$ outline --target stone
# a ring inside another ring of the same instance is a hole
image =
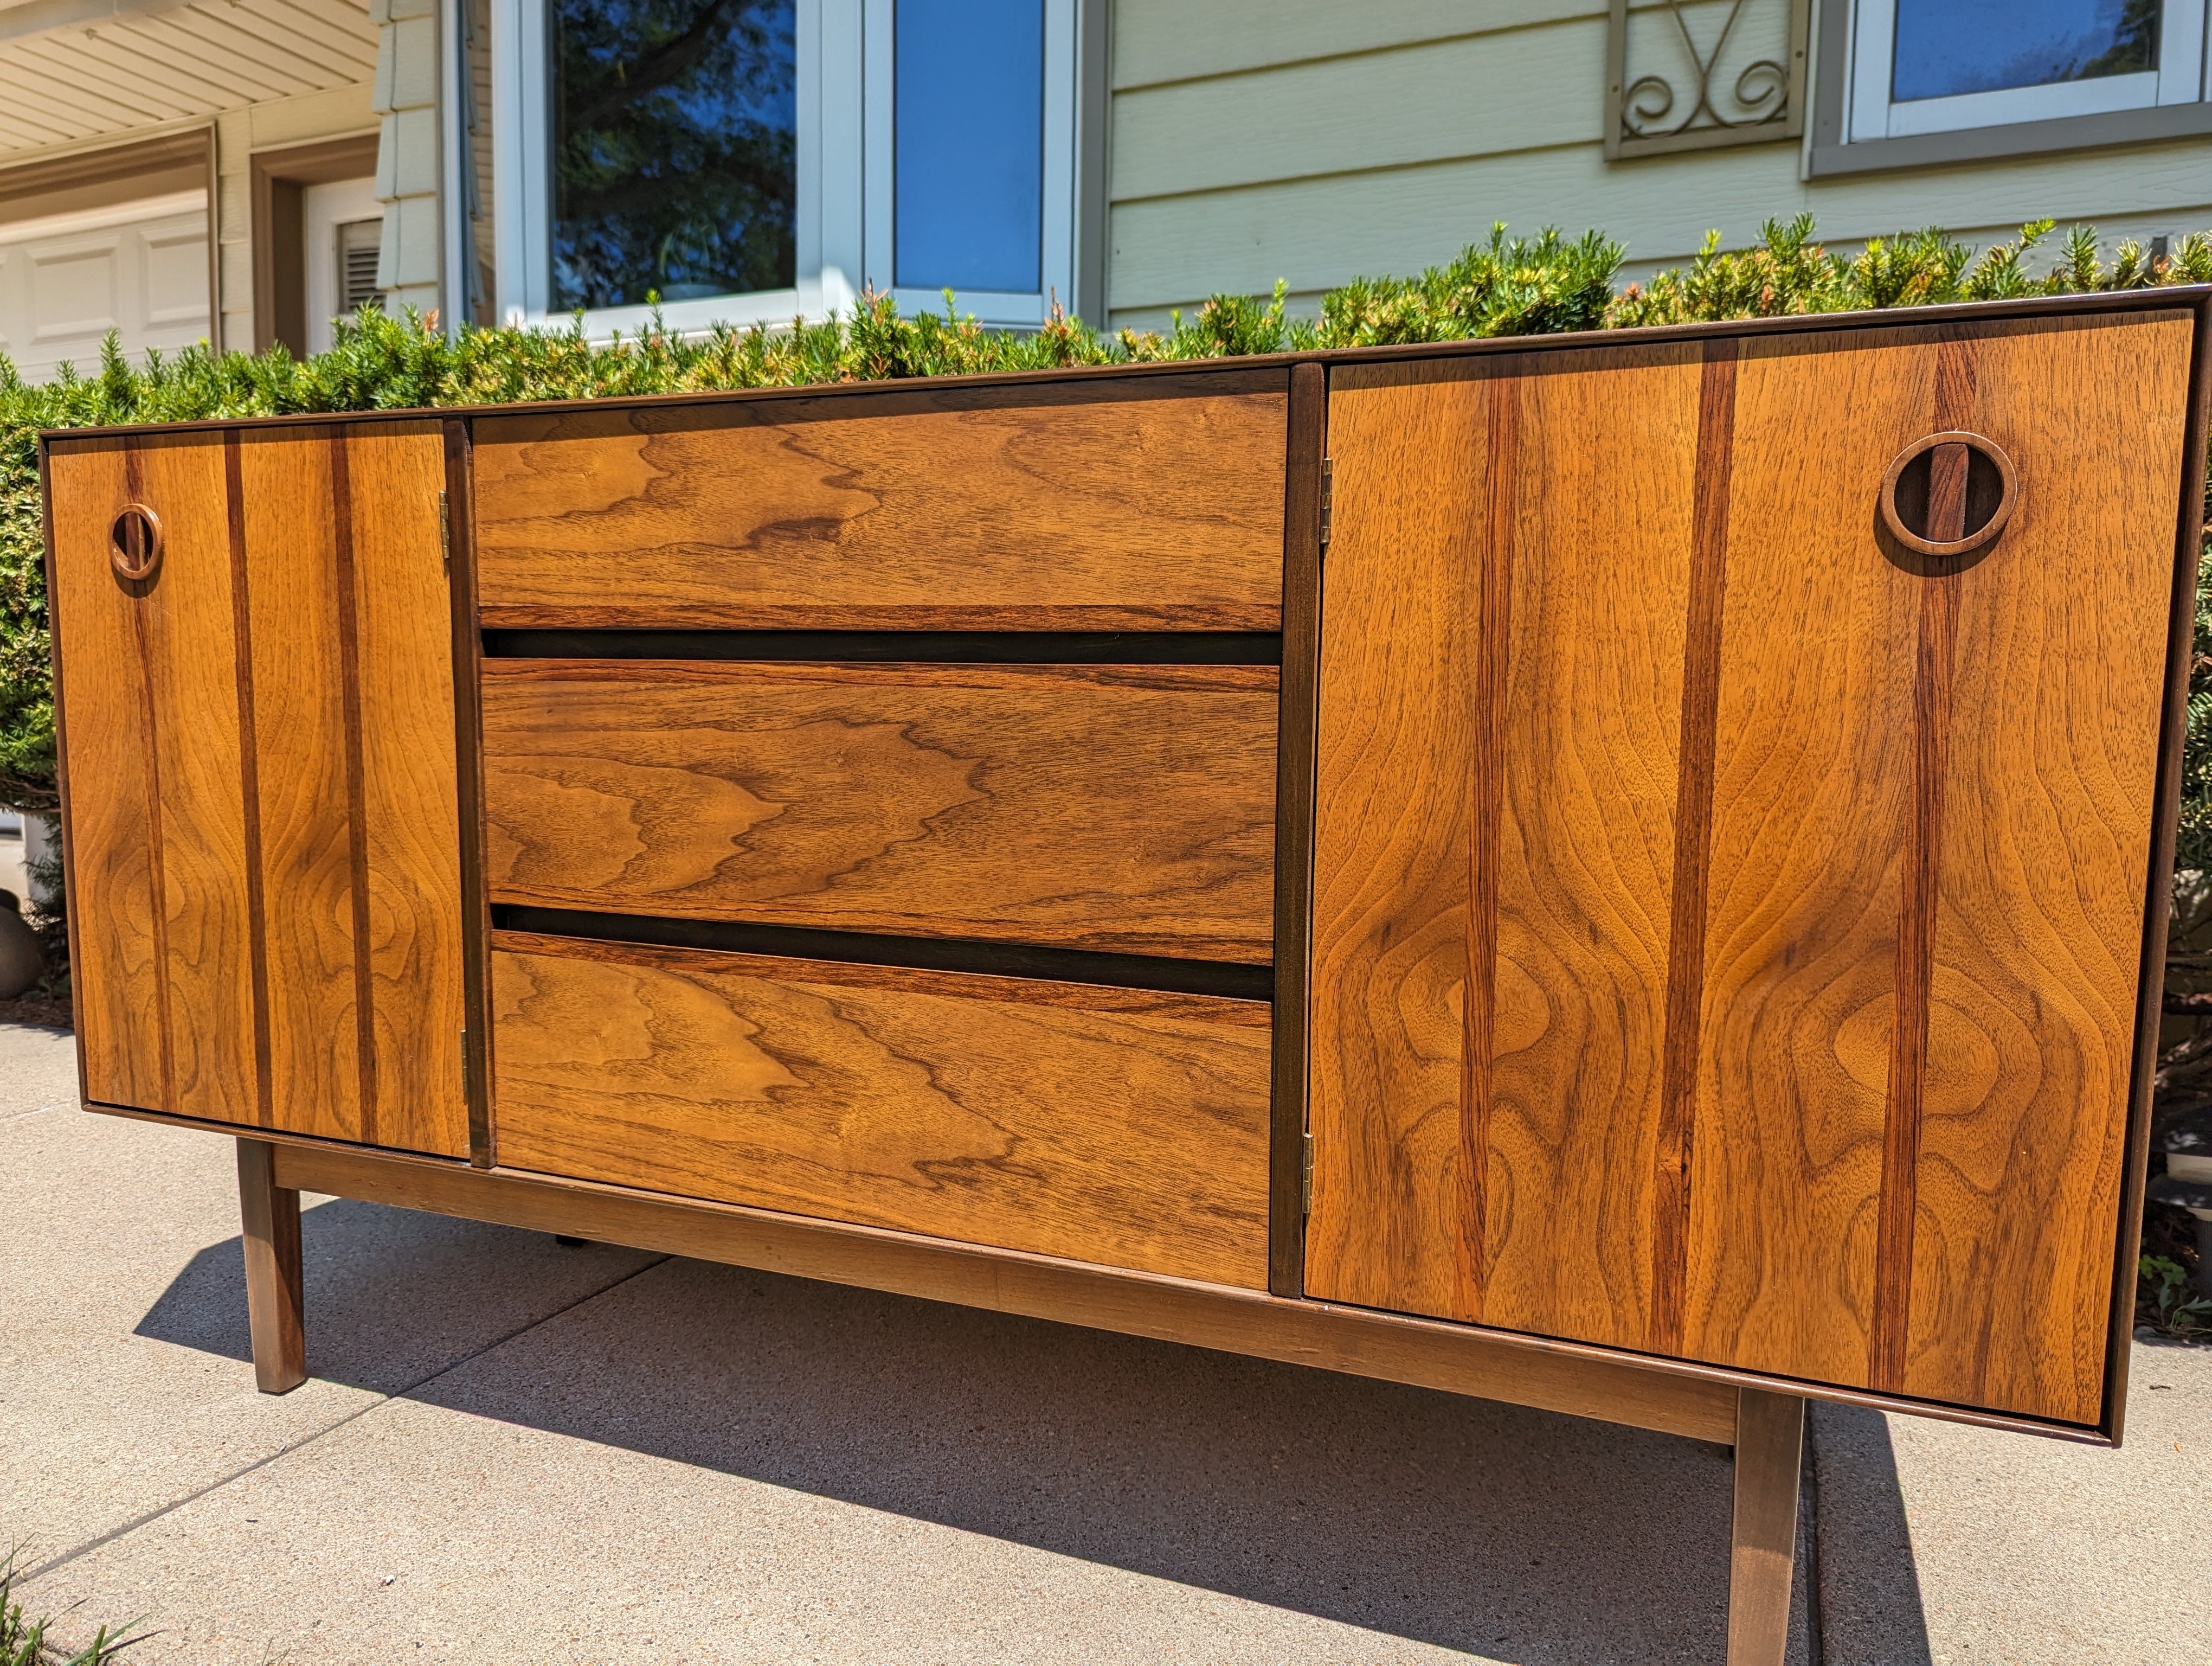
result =
[[[43,947],[36,933],[20,914],[20,900],[11,892],[0,889],[0,999],[15,999],[31,988],[47,970]]]

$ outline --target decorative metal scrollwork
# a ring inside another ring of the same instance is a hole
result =
[[[1802,133],[1805,15],[1802,0],[1729,0],[1709,46],[1700,48],[1691,14],[1704,13],[1707,21],[1723,8],[1713,0],[1663,0],[1665,23],[1652,16],[1662,6],[1638,7],[1635,57],[1648,57],[1656,34],[1679,44],[1662,69],[1632,63],[1628,0],[1614,0],[1610,52],[1612,77],[1609,152],[1621,155],[1677,147],[1784,138]],[[1723,64],[1748,11],[1762,25],[1784,25],[1787,44],[1778,55],[1765,51],[1747,63]]]

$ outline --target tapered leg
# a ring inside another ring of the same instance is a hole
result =
[[[1745,1388],[1739,1391],[1727,1661],[1729,1666],[1783,1666],[1786,1652],[1795,1561],[1805,1402],[1799,1396]]]
[[[270,1142],[242,1138],[237,1141],[244,1250],[251,1335],[258,1388],[264,1393],[282,1395],[305,1381],[302,1276],[299,1194],[274,1184],[273,1147]]]

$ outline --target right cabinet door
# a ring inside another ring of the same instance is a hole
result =
[[[1330,394],[1336,526],[1324,579],[1308,1293],[2084,1426],[2101,1418],[2175,555],[2192,324],[2177,312],[1835,332],[1338,371]],[[2000,532],[1955,556],[1915,547],[1969,533],[2003,502]],[[1916,444],[1960,431],[1986,449],[1936,447],[1891,477]]]

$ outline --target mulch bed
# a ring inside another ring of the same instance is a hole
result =
[[[0,1024],[15,1024],[66,1031],[73,1029],[71,1008],[68,1001],[42,999],[35,995],[27,995],[14,1000],[0,1000]]]

